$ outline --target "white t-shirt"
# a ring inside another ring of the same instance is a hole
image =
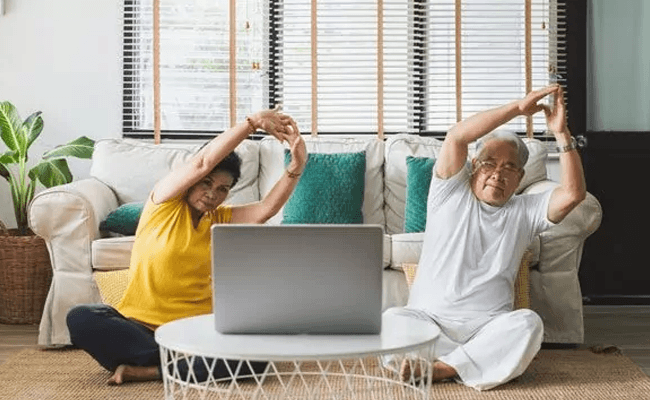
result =
[[[455,176],[445,180],[438,178],[434,170],[428,197],[426,230],[418,270],[410,292],[408,307],[425,311],[430,315],[455,320],[464,320],[495,315],[512,310],[514,297],[513,292],[514,282],[524,252],[536,235],[554,225],[547,217],[548,205],[552,190],[537,194],[515,195],[503,207],[494,207],[478,200],[471,190],[469,165],[465,165]]]

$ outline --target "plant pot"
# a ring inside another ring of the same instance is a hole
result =
[[[43,239],[35,235],[25,236],[18,236],[18,229],[3,230],[0,223],[0,323],[7,324],[36,324],[40,322],[45,302],[52,279],[52,272],[49,255],[46,245]]]

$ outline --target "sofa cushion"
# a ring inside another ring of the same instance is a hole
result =
[[[92,265],[94,270],[101,270],[105,271],[123,269],[129,269],[131,253],[135,236],[121,236],[123,237],[105,238],[94,240],[91,245],[92,259]]]
[[[144,207],[144,202],[130,202],[122,205],[108,214],[108,216],[104,220],[100,222],[99,229],[101,230],[124,235],[134,235],[136,231],[142,211]]]
[[[402,264],[419,264],[420,254],[422,250],[422,244],[424,236],[424,232],[418,232],[416,233],[404,233],[391,235],[391,268],[401,270],[402,268]]]
[[[406,161],[407,156],[437,159],[443,142],[439,139],[409,134],[398,134],[387,137],[385,145],[385,156],[384,175],[385,183],[384,188],[386,228],[387,234],[404,233],[404,215],[406,199],[407,167]]]
[[[358,224],[363,222],[362,211],[366,163],[365,152],[353,153],[315,153],[309,154],[307,164],[293,193],[285,205],[283,211],[283,223],[288,224],[312,223],[319,224],[328,223],[351,224]],[[291,158],[290,153],[286,150],[285,165],[289,164]]]
[[[96,142],[91,165],[90,174],[110,187],[116,194],[120,204],[132,202],[145,201],[156,182],[173,169],[188,161],[192,155],[196,153],[202,144],[157,144],[130,139],[101,139]],[[258,172],[259,168],[259,150],[257,142],[250,140],[244,140],[235,150],[242,160],[242,167],[240,180],[231,191],[225,202],[232,204],[241,204],[259,200]]]
[[[525,173],[516,191],[516,194],[520,194],[526,188],[532,184],[547,179],[547,174],[546,165],[548,152],[545,144],[537,139],[529,138],[523,138],[523,140],[526,144],[529,151],[529,159],[524,167]]]
[[[404,229],[405,233],[419,232],[423,232],[426,226],[427,210],[426,208],[428,193],[432,177],[435,160],[427,157],[419,157],[407,156],[407,182],[406,186],[405,215]]]
[[[384,142],[379,140],[374,136],[331,136],[304,136],[305,143],[308,153],[349,153],[364,152],[366,159],[363,205],[363,223],[385,225],[383,208],[384,204],[383,193],[383,178],[382,169],[384,158]],[[287,146],[272,137],[265,137],[260,142],[260,174],[259,179],[260,195],[263,196],[267,194],[280,177],[284,170],[284,151]],[[273,224],[280,224],[283,216],[282,210],[266,223]]]

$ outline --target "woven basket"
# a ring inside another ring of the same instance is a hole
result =
[[[45,302],[52,278],[52,273],[49,255],[44,240],[36,235],[24,236],[18,236],[18,229],[6,229],[5,225],[0,221],[0,323],[7,324],[36,324],[40,322]]]

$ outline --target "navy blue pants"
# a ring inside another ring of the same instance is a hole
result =
[[[70,334],[72,344],[88,353],[103,367],[113,373],[119,365],[142,366],[157,366],[161,373],[160,349],[154,338],[154,331],[143,325],[125,317],[112,307],[103,304],[78,305],[68,312],[66,321]],[[205,381],[208,376],[208,372],[202,360],[196,358],[193,367],[197,381]],[[217,379],[231,376],[223,360],[217,360],[212,376]],[[266,368],[267,362],[251,362],[254,373],[261,373]],[[178,368],[182,378],[187,375],[187,365],[180,362]],[[251,374],[247,364],[242,364],[239,375],[247,375]],[[227,360],[232,371],[236,370],[238,362],[233,360]]]

